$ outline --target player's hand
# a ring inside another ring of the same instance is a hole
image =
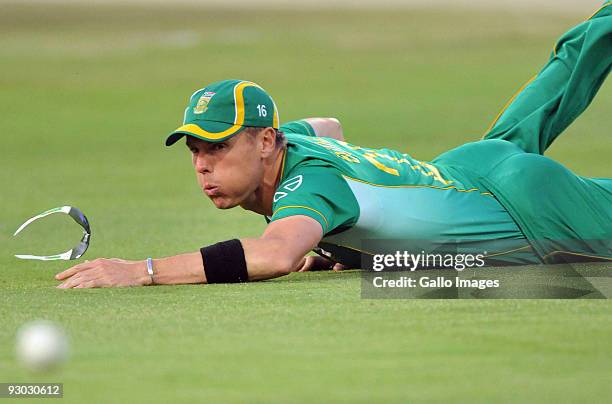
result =
[[[319,256],[305,256],[301,261],[295,271],[298,272],[314,271],[329,270],[340,271],[347,268],[344,265],[337,263],[323,257]]]
[[[108,259],[100,258],[95,260],[82,263],[74,266],[56,275],[55,278],[64,282],[57,286],[59,288],[87,288],[110,287],[143,286],[151,283],[151,279],[147,272],[146,265],[146,261],[130,261],[119,259]]]

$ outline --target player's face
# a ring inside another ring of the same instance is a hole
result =
[[[200,187],[205,194],[209,197],[217,208],[222,209],[232,208],[251,198],[263,178],[264,168],[262,160],[254,141],[247,133],[241,133],[225,141],[217,143],[213,143],[187,136],[187,145],[192,154],[192,161]]]

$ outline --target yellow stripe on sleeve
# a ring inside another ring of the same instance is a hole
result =
[[[278,208],[277,210],[273,212],[272,217],[273,217],[280,211],[284,209],[294,208],[297,209],[304,209],[312,211],[318,214],[323,220],[325,224],[325,231],[329,226],[329,224],[327,220],[323,214],[317,210],[313,208],[307,206],[295,205],[288,205],[290,206],[286,206]]]

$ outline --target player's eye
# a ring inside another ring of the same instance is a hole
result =
[[[212,148],[213,151],[218,151],[222,150],[226,148],[226,144],[224,143],[217,143],[213,145]]]

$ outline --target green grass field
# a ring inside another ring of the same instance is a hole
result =
[[[592,12],[587,8],[582,15],[454,10],[366,11],[208,11],[201,9],[3,5],[0,14],[0,147],[0,382],[63,381],[66,402],[281,402],[346,401],[585,402],[608,401],[612,393],[612,304],[605,300],[361,300],[359,272],[298,274],[267,282],[239,285],[185,286],[105,290],[57,290],[53,275],[70,265],[65,262],[36,262],[15,260],[14,253],[55,253],[72,247],[80,233],[66,217],[51,218],[13,239],[12,233],[28,216],[69,203],[82,209],[92,222],[92,245],[84,258],[111,257],[138,259],[190,251],[219,240],[259,235],[266,223],[260,216],[239,210],[217,212],[197,187],[186,148],[163,148],[164,136],[179,124],[189,95],[204,84],[225,78],[243,78],[261,83],[275,98],[283,121],[309,116],[337,116],[343,123],[347,140],[358,145],[393,147],[425,160],[461,143],[479,138],[507,99],[544,64],[557,37]],[[584,176],[610,176],[612,88],[608,82],[583,116],[554,145],[549,154]],[[56,320],[66,327],[72,339],[72,359],[59,373],[33,377],[17,366],[13,353],[15,330],[25,321],[38,318]]]

